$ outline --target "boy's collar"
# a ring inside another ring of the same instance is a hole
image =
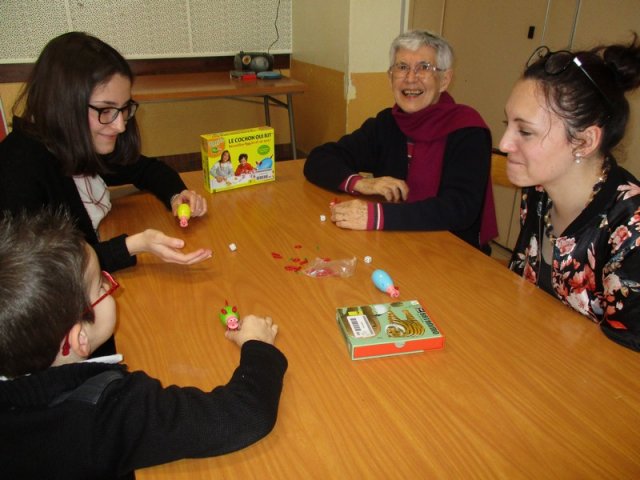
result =
[[[88,359],[83,361],[82,363],[102,363],[115,364],[119,363],[123,361],[123,354],[115,354],[93,358]]]
[[[100,363],[113,364],[117,364],[123,361],[123,354],[115,354],[93,358],[88,359],[78,363]],[[11,379],[0,375],[0,381],[6,381]],[[29,373],[25,375],[30,375]]]

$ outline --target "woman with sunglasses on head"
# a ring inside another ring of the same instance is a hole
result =
[[[79,32],[70,32],[53,39],[43,49],[13,110],[15,114],[22,105],[22,115],[14,117],[13,131],[0,145],[0,210],[21,211],[36,211],[45,206],[67,208],[87,240],[96,250],[103,269],[112,271],[134,265],[138,253],[149,252],[168,262],[192,264],[210,257],[212,252],[206,248],[183,254],[184,241],[151,229],[130,236],[124,235],[102,242],[98,238],[98,225],[111,208],[107,186],[129,184],[151,192],[176,215],[178,206],[189,202],[193,216],[205,215],[208,203],[201,196],[187,189],[177,173],[165,164],[140,155],[140,140],[135,115],[138,105],[131,97],[133,74],[126,60],[113,47],[90,35]]]
[[[511,182],[523,188],[521,212],[521,230],[510,264],[510,268],[600,325],[604,333],[613,340],[635,350],[640,349],[640,182],[618,164],[611,152],[623,138],[629,115],[629,104],[624,94],[640,86],[640,46],[636,34],[629,45],[602,46],[588,51],[572,52],[565,51],[553,52],[543,46],[534,52],[522,77],[516,84],[506,105],[507,126],[499,148],[508,154],[507,173]]]
[[[495,214],[490,182],[491,138],[486,124],[477,112],[468,106],[457,104],[446,91],[452,79],[453,50],[446,40],[429,32],[416,30],[399,35],[391,44],[389,78],[396,105],[380,112],[376,117],[366,120],[360,128],[338,140],[317,147],[310,152],[304,168],[306,179],[324,188],[356,195],[380,195],[386,202],[353,200],[336,203],[331,208],[331,217],[338,227],[359,230],[402,230],[425,231],[448,230],[475,247],[484,247],[497,233]],[[372,177],[362,176],[360,172],[368,172]]]

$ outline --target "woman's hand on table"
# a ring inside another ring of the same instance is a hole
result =
[[[367,228],[368,214],[368,202],[361,200],[349,200],[344,202],[336,203],[331,206],[331,219],[338,227],[347,229],[360,230],[364,230]]]
[[[358,180],[354,187],[354,190],[359,193],[365,195],[382,195],[387,201],[392,202],[406,201],[409,191],[409,187],[405,181],[392,177],[386,176],[381,177],[373,177],[369,178],[365,177]]]
[[[196,217],[206,215],[208,206],[206,199],[194,191],[190,190],[184,190],[171,199],[171,206],[174,217],[176,215],[179,206],[184,203],[188,203],[191,211],[191,216]]]
[[[184,253],[180,251],[185,245],[184,240],[168,236],[158,230],[148,229],[140,233],[129,236],[125,239],[128,250],[131,255],[136,255],[140,253],[151,253],[168,263],[174,263],[188,265],[198,263],[211,257],[213,252],[209,249],[199,249],[189,253]]]

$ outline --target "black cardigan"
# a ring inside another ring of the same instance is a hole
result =
[[[99,241],[72,177],[64,175],[59,162],[46,148],[42,143],[26,135],[14,124],[14,129],[0,145],[0,210],[8,210],[14,213],[24,210],[34,212],[45,206],[56,208],[62,206],[68,209],[78,228],[83,232],[88,243],[95,248],[102,268],[108,271],[113,271],[135,265],[136,257],[130,255],[125,244],[125,234],[106,241]],[[110,164],[113,173],[102,176],[108,186],[131,184],[142,190],[149,190],[170,209],[170,197],[186,188],[178,174],[167,165],[157,160],[141,156],[137,162],[126,166]],[[141,224],[140,231],[146,227]]]
[[[448,230],[474,246],[478,247],[481,215],[491,164],[491,139],[487,130],[473,127],[461,129],[450,134],[446,143],[440,187],[436,197],[410,203],[382,203],[385,230],[418,230],[425,231]],[[324,188],[337,191],[342,182],[349,176],[360,172],[371,172],[375,177],[388,176],[406,180],[408,171],[407,138],[401,131],[392,115],[392,110],[388,108],[380,112],[376,117],[366,120],[360,128],[338,140],[314,148],[310,153],[304,167],[304,174],[309,181]]]

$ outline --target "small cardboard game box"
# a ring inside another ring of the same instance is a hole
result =
[[[265,126],[254,128],[201,135],[201,150],[205,189],[209,192],[216,192],[258,184],[275,180],[274,130],[270,127]]]
[[[444,336],[417,300],[410,300],[381,304],[341,307],[336,310],[336,320],[346,341],[349,352],[352,360],[422,352],[428,350],[444,348]]]

